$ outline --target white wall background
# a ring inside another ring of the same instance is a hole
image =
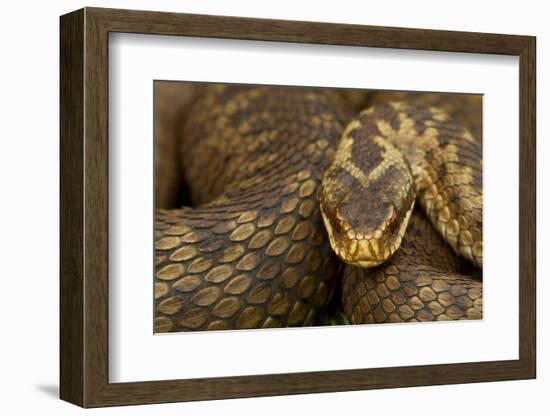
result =
[[[548,192],[543,195],[543,184],[549,173],[542,165],[550,161],[550,147],[543,139],[544,103],[550,101],[550,93],[545,62],[550,54],[550,34],[544,2],[525,0],[518,2],[465,0],[447,5],[438,1],[359,2],[350,0],[303,2],[281,0],[268,2],[196,0],[192,1],[88,1],[53,0],[48,2],[4,2],[0,17],[1,42],[0,83],[0,173],[2,194],[0,224],[1,259],[0,264],[0,310],[2,334],[0,345],[0,408],[3,414],[25,414],[35,412],[60,415],[75,414],[83,411],[58,400],[58,233],[59,151],[58,142],[59,38],[58,16],[84,6],[96,6],[333,22],[537,35],[538,151],[538,349],[538,380],[295,396],[93,410],[87,414],[187,414],[200,415],[226,413],[252,414],[311,413],[326,415],[357,413],[464,415],[469,414],[541,414],[550,409],[547,393],[550,388],[550,362],[545,355],[549,332],[542,329],[546,321],[544,302],[550,302],[544,276],[548,263],[543,257],[543,241],[550,235],[549,222],[543,218],[543,212],[549,208]]]

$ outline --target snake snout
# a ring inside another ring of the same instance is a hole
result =
[[[389,200],[374,199],[359,193],[352,196],[351,200],[337,207],[331,212],[322,211],[324,220],[332,247],[341,260],[353,265],[366,268],[374,267],[384,262],[393,255],[401,242],[412,206],[408,207],[408,213],[399,211],[397,207]]]

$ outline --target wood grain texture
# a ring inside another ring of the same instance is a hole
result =
[[[143,33],[163,35],[178,35],[213,38],[240,39],[355,46],[360,46],[463,52],[497,54],[519,54],[529,42],[530,37],[524,36],[452,31],[402,28],[298,21],[187,14],[159,12],[93,8],[86,8],[87,14],[100,22],[107,29],[112,32]]]
[[[323,392],[520,379],[535,377],[535,113],[535,41],[534,37],[350,25],[105,9],[87,8],[61,17],[61,183],[61,398],[75,404],[89,407]],[[515,55],[520,56],[520,300],[520,339],[518,360],[284,374],[127,383],[109,383],[108,376],[108,32],[119,32],[359,46]]]
[[[83,105],[84,81],[83,77],[84,59],[84,12],[80,10],[62,19],[60,26],[61,33],[60,40],[60,149],[60,289],[60,398],[83,406],[83,376],[85,372],[82,351],[84,342],[83,313],[84,294],[83,287],[83,262],[84,246],[83,211],[82,206],[84,193],[83,182],[83,136],[84,122]]]
[[[534,36],[529,43],[522,51],[520,55],[520,101],[519,105],[520,121],[520,137],[519,150],[520,170],[519,193],[520,198],[519,217],[520,250],[519,267],[519,337],[520,341],[519,350],[519,358],[523,363],[530,378],[536,378],[536,41]]]

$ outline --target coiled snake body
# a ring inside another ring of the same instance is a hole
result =
[[[155,332],[191,330],[299,326],[312,325],[329,302],[335,288],[347,319],[352,323],[391,322],[480,318],[482,310],[480,272],[482,258],[481,231],[481,146],[468,131],[451,120],[447,114],[435,108],[410,106],[404,103],[376,106],[361,113],[357,118],[342,97],[334,91],[279,87],[214,86],[203,89],[187,115],[181,146],[181,160],[194,208],[156,211]],[[413,207],[416,200],[426,214]],[[476,268],[455,255],[469,260]]]

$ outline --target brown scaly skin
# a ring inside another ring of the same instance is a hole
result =
[[[332,164],[326,172],[320,194],[323,215],[334,250],[343,261],[362,267],[373,267],[386,260],[395,252],[404,234],[415,196],[434,226],[457,253],[477,266],[482,266],[482,172],[481,145],[469,132],[438,108],[414,106],[402,102],[373,107],[363,112],[347,126]]]
[[[378,267],[367,269],[350,266],[345,267],[342,286],[342,301],[345,313],[353,324],[392,322],[410,322],[442,320],[482,319],[482,283],[472,276],[476,273],[473,268],[458,258],[432,227],[423,213],[415,209],[400,248],[389,260]]]
[[[399,92],[377,91],[367,95],[365,99],[366,105],[359,109],[376,106],[392,102],[405,101],[409,104],[415,105],[436,107],[452,115],[455,120],[470,131],[477,140],[482,141],[482,100],[481,95],[473,94],[453,94],[431,93]]]
[[[345,314],[353,324],[368,323],[466,319],[480,319],[482,315],[482,283],[471,276],[481,277],[481,271],[473,273],[449,249],[479,267],[482,263],[482,239],[481,143],[440,109],[432,107],[413,106],[403,102],[380,105],[363,112],[349,124],[344,133],[333,163],[327,171],[320,192],[323,216],[329,232],[331,244],[340,258],[347,263],[343,276],[342,299]],[[407,224],[413,206],[408,201],[415,195],[434,227],[418,212],[414,214],[406,232],[399,224]],[[410,172],[398,165],[404,161],[395,155],[388,142],[398,148],[412,168],[415,186],[410,186]],[[353,266],[380,265],[367,269]]]
[[[158,210],[156,221],[156,272],[155,287],[156,309],[155,330],[159,332],[189,330],[247,328],[310,325],[328,302],[341,265],[332,253],[320,213],[316,191],[339,143],[341,134],[353,115],[338,95],[327,91],[264,87],[244,88],[215,86],[202,90],[188,117],[182,143],[182,164],[196,209]],[[393,128],[400,127],[387,115],[376,118]],[[364,296],[353,290],[343,298],[345,306],[354,296]],[[392,131],[382,124],[387,136],[391,139]],[[362,279],[346,282],[348,289]],[[455,320],[457,315],[452,312],[443,315]],[[456,283],[465,288],[460,275]],[[392,259],[400,257],[400,248]]]
[[[319,310],[329,302],[339,264],[330,247],[320,213],[316,193],[323,173],[329,164],[344,127],[352,115],[340,97],[332,93],[310,92],[298,89],[243,88],[218,86],[206,89],[192,108],[184,131],[182,147],[182,165],[186,168],[184,175],[191,188],[192,199],[199,207],[176,210],[158,210],[156,220],[156,270],[155,287],[156,309],[155,332],[190,330],[298,326],[312,324]]]
[[[404,155],[379,132],[376,123],[378,119],[369,117],[355,119],[346,127],[332,163],[325,173],[319,192],[321,210],[332,248],[342,261],[361,267],[373,267],[387,260],[400,245],[414,204],[415,194],[413,175]]]

